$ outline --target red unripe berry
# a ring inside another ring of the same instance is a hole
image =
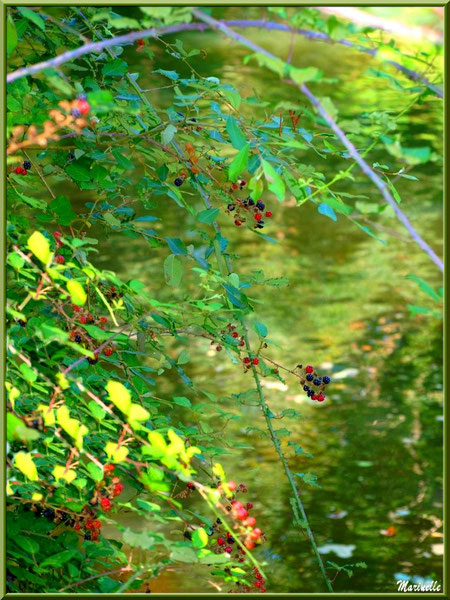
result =
[[[320,402],[324,401],[325,399],[325,395],[321,393],[317,396],[317,400]]]
[[[253,517],[248,517],[243,524],[246,526],[253,527],[256,523],[256,519]]]
[[[235,482],[236,481],[229,481],[227,484],[230,491],[232,491],[236,490],[237,486]]]
[[[187,487],[190,489],[194,489],[195,487],[195,486],[192,482],[188,482],[190,483],[187,483]]]
[[[246,548],[250,550],[254,549],[255,545],[255,544],[252,540],[248,539],[245,542],[245,544]]]
[[[272,217],[272,214],[274,214],[270,211],[266,211],[265,214],[266,217],[268,218]]]
[[[74,527],[75,530],[78,531],[81,529],[81,526],[79,522],[77,522]]]
[[[225,547],[224,551],[227,553],[231,554],[232,552],[232,547],[230,546],[226,546],[228,547]]]
[[[239,227],[240,226],[242,225],[242,222],[238,220],[236,220],[235,219],[234,224]]]
[[[260,537],[262,533],[261,529],[257,528],[254,528],[250,534],[251,538],[255,540],[259,538]]]
[[[101,506],[104,509],[102,510],[109,511],[111,508],[112,504],[110,500],[108,498],[104,497],[102,497],[100,502]]]
[[[262,215],[260,213],[256,213],[255,215],[255,219],[258,221],[260,221],[262,219]]]
[[[233,331],[235,332],[232,332],[232,337],[237,338],[239,337],[239,333],[237,331]]]
[[[124,485],[120,483],[117,483],[114,488],[113,491],[113,496],[117,496],[121,494],[124,488]]]
[[[91,534],[91,541],[97,541],[99,536],[99,532],[97,531],[93,531]]]
[[[100,529],[102,525],[101,521],[97,520],[96,519],[93,523],[94,528],[96,529]]]
[[[245,357],[243,360],[244,364],[249,364],[251,363],[251,359],[249,357]]]
[[[79,322],[83,324],[87,323],[87,319],[88,320],[86,315],[81,315],[79,319]]]
[[[100,322],[104,324],[108,322],[108,318],[106,316],[102,316],[101,318],[100,316]]]
[[[56,262],[59,264],[64,264],[65,262],[65,257],[61,255],[57,255],[56,258]]]
[[[93,315],[89,313],[87,316],[87,320],[89,321],[93,321],[94,319]]]
[[[256,578],[262,581],[263,583],[264,581],[263,577],[259,571],[258,571],[255,576],[256,576]]]
[[[81,307],[77,305],[73,304],[72,303],[72,308],[74,312],[78,312],[77,313],[81,311]]]
[[[260,589],[261,593],[265,593],[266,591],[266,587],[261,587]]]
[[[253,509],[253,503],[249,502],[248,501],[246,507],[249,511],[252,507]]]
[[[90,520],[88,520],[85,525],[86,529],[92,530],[93,528],[94,530],[94,525],[92,521]]]
[[[236,519],[242,521],[248,516],[248,511],[244,508],[243,508],[236,511]]]
[[[81,114],[88,114],[90,110],[90,106],[88,102],[85,100],[80,100],[78,103],[78,109]]]
[[[139,39],[137,39],[136,42],[138,46],[142,46],[145,45],[145,40],[141,38]]]
[[[254,586],[258,588],[261,587],[262,583],[261,585],[261,582],[257,580],[257,581],[254,582]]]
[[[110,347],[108,347],[103,350],[103,354],[106,356],[110,356],[114,353],[114,349]]]
[[[232,187],[233,190],[235,190],[239,188],[239,185],[237,183],[233,183],[231,187]]]
[[[113,464],[109,463],[104,466],[104,473],[107,474],[112,474],[114,471],[115,467]]]
[[[15,168],[14,171],[17,174],[21,174],[22,172],[22,168],[23,167],[19,166]]]
[[[313,400],[318,400],[318,395],[314,394],[311,396],[312,401]]]
[[[252,362],[254,365],[258,365],[259,364],[259,360],[258,358],[254,358],[252,361]]]
[[[309,365],[305,368],[306,373],[313,373],[314,369],[313,366]]]
[[[59,231],[55,231],[53,234],[55,238],[58,238],[62,236],[62,235]]]
[[[221,537],[217,539],[217,543],[220,547],[221,546],[225,544],[225,540]]]
[[[76,335],[76,332],[75,331],[71,331],[69,335],[70,339],[74,339]]]

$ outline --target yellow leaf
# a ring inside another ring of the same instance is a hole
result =
[[[83,306],[87,300],[87,296],[85,291],[82,285],[78,282],[73,280],[69,280],[67,284],[67,289],[70,294],[72,303],[79,306]]]
[[[83,446],[83,440],[84,436],[88,433],[89,429],[84,425],[80,425],[79,428],[75,437],[75,444],[78,449],[81,450]]]
[[[105,451],[108,456],[108,458],[114,462],[119,463],[124,461],[129,454],[129,450],[125,446],[121,446],[117,449],[117,444],[113,442],[108,442],[105,447]]]
[[[131,398],[129,390],[125,386],[119,382],[112,381],[108,381],[106,388],[110,398],[111,402],[125,414],[128,414],[131,406]]]
[[[144,421],[149,419],[150,413],[144,408],[138,404],[132,403],[130,409],[128,413],[128,417],[130,421]]]
[[[31,454],[21,451],[16,454],[14,461],[15,465],[28,479],[32,481],[36,481],[39,479],[37,470],[36,466],[33,461]]]
[[[6,493],[9,497],[9,495],[13,495],[14,493],[13,488],[12,490],[11,486],[9,482],[7,482],[6,489]]]
[[[32,500],[35,501],[41,501],[43,498],[43,494],[38,492],[34,492],[31,497]]]
[[[176,434],[173,430],[169,429],[167,434],[171,443],[167,449],[167,453],[171,455],[178,454],[184,452],[185,448],[183,440]]]
[[[61,372],[60,372],[56,375],[56,379],[57,381],[59,386],[64,390],[69,388],[69,383],[65,375]]]
[[[47,239],[44,235],[37,231],[29,237],[27,244],[28,247],[35,256],[43,263],[47,265],[50,261],[52,254],[49,243]]]
[[[76,419],[70,418],[70,414],[68,409],[64,404],[56,411],[58,423],[71,437],[76,438],[79,430],[80,424]]]
[[[166,453],[167,445],[164,438],[162,434],[156,431],[149,431],[148,438],[152,446],[153,450],[160,454],[158,456],[162,456]]]
[[[43,413],[44,424],[47,426],[51,426],[55,424],[55,413],[53,409],[49,409],[48,405],[40,404],[37,409],[39,411]]]
[[[66,471],[64,466],[63,466],[57,465],[59,466],[55,466],[52,472],[53,475],[57,481],[60,479],[66,480],[65,481],[70,484],[77,476],[75,470],[69,469]]]
[[[20,396],[20,391],[9,382],[5,382],[5,386],[8,391],[8,398],[11,403],[13,409],[14,411],[15,403],[15,399]]]

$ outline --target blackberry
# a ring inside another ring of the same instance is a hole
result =
[[[72,152],[69,152],[68,156],[70,160],[71,160],[75,159],[75,155],[74,152],[70,151]]]
[[[37,419],[33,419],[31,422],[31,427],[34,429],[38,429],[39,427],[39,420]]]
[[[187,531],[186,530],[183,534],[183,535],[186,539],[190,540],[192,539],[192,535],[191,532]]]
[[[90,532],[86,532],[84,536],[84,539],[87,540],[91,540],[91,534]]]
[[[315,378],[313,382],[315,386],[317,386],[321,385],[322,382],[320,378]]]
[[[231,211],[235,210],[235,205],[230,203],[231,204],[228,204],[227,208],[230,212]]]
[[[222,522],[220,518],[217,518],[216,522],[217,524],[221,524]]]
[[[256,228],[261,229],[265,228],[264,227],[264,223],[265,222],[261,221],[257,223]]]
[[[331,380],[330,377],[326,376],[324,376],[322,380],[325,385],[329,384]]]
[[[312,374],[307,374],[306,379],[306,380],[310,382],[313,381],[314,377]]]
[[[71,112],[71,113],[74,118],[78,118],[81,117],[81,112],[77,109],[73,109]]]
[[[310,390],[309,386],[305,384],[303,387],[303,389],[306,393],[307,392]]]
[[[70,519],[70,515],[66,513],[61,513],[59,516],[61,521],[64,522],[68,521]]]
[[[235,541],[236,540],[232,537],[228,537],[227,541],[229,544],[233,544]]]
[[[77,334],[74,339],[76,343],[81,343],[82,339],[81,335]]]
[[[86,360],[88,360],[89,364],[93,365],[97,363],[98,362],[98,358],[90,358],[90,357]]]
[[[87,99],[85,94],[81,93],[77,95],[77,99],[80,100],[85,100]]]
[[[251,198],[249,198],[248,201],[248,205],[250,206],[254,206],[255,204],[254,200]]]
[[[314,395],[314,391],[310,389],[309,389],[307,393],[308,397],[310,397]]]
[[[24,169],[29,170],[30,170],[32,165],[31,166],[31,162],[27,160],[28,161],[24,161],[23,164]]]
[[[183,183],[183,179],[179,177],[177,177],[174,181],[174,185],[178,187],[182,185]]]
[[[256,207],[260,210],[264,210],[265,206],[265,204],[263,202],[259,201],[256,203]]]
[[[50,508],[46,508],[42,513],[42,515],[46,518],[50,520],[54,518],[55,514],[55,512],[54,510]]]
[[[25,327],[26,325],[26,321],[22,320],[23,319],[18,319],[17,323],[22,327]]]

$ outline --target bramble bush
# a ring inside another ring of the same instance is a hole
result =
[[[330,98],[308,97],[309,89],[327,80],[315,66],[300,68],[268,55],[241,35],[234,40],[254,49],[244,62],[255,61],[279,75],[283,83],[293,85],[295,101],[274,103],[258,97],[242,97],[237,89],[213,76],[195,71],[188,60],[201,52],[201,32],[197,48],[186,48],[180,39],[168,42],[164,34],[212,27],[231,37],[228,26],[211,18],[212,12],[183,7],[141,7],[128,16],[106,8],[9,8],[7,17],[9,72],[7,92],[7,199],[8,205],[7,250],[7,583],[9,592],[119,592],[141,588],[160,572],[179,562],[200,566],[227,591],[265,591],[267,584],[258,549],[264,541],[264,526],[253,509],[252,494],[217,462],[217,442],[201,427],[203,413],[226,418],[216,395],[201,388],[188,374],[191,338],[205,338],[222,357],[253,377],[261,415],[291,487],[293,519],[311,543],[326,590],[333,591],[289,464],[289,455],[274,426],[274,417],[299,418],[294,409],[275,416],[268,407],[260,379],[296,377],[306,396],[319,403],[328,401],[329,374],[316,372],[308,356],[296,368],[275,364],[270,357],[271,340],[251,291],[257,286],[288,286],[285,276],[267,277],[259,263],[252,272],[238,272],[239,248],[232,247],[220,228],[226,222],[240,228],[243,240],[256,235],[261,243],[275,243],[271,234],[278,203],[292,195],[298,205],[314,202],[319,213],[335,221],[338,214],[378,240],[378,235],[360,220],[388,209],[390,196],[400,202],[390,174],[381,163],[369,168],[369,175],[387,202],[370,201],[336,190],[335,183],[357,177],[359,161],[379,144],[400,163],[395,176],[412,178],[406,172],[423,160],[419,149],[402,147],[396,119],[416,103],[440,96],[436,84],[420,75],[411,83],[407,73],[422,64],[362,29],[327,19],[310,9],[267,8],[276,26],[307,30],[328,41],[351,38],[356,47],[384,54],[373,75],[405,90],[405,104],[396,115],[381,110],[340,121]],[[159,260],[173,301],[162,301],[158,290],[96,266],[96,255],[109,231],[132,240],[142,237]],[[169,90],[173,102],[163,109],[138,83],[139,73],[130,73],[122,52],[128,43],[151,65],[156,43],[180,63],[180,72],[154,68],[151,77]],[[170,212],[174,202],[192,221],[189,239],[166,237],[154,228],[156,206]],[[319,172],[306,163],[311,152],[348,161],[349,167],[336,173]],[[185,385],[186,395],[167,399],[158,393],[158,377],[169,371]],[[122,508],[134,512],[146,524],[139,532],[116,523],[114,513]],[[72,193],[55,193],[65,187],[91,194],[83,212],[75,212]],[[186,509],[185,499],[195,494],[205,503],[202,514]],[[196,278],[196,290],[182,288],[186,271]],[[76,55],[73,50],[102,40],[108,43]],[[301,472],[302,484],[315,485],[315,475]],[[114,528],[115,535],[102,535],[103,527]],[[109,41],[128,30],[132,37]],[[297,442],[289,441],[295,452],[302,452]]]

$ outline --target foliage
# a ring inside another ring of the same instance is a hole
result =
[[[185,48],[180,38],[168,43],[162,36],[158,41],[179,63],[179,71],[152,69],[155,85],[171,90],[172,104],[164,108],[138,85],[139,73],[129,73],[124,47],[116,46],[8,84],[8,155],[8,368],[7,379],[8,503],[7,514],[9,591],[18,592],[47,592],[67,591],[112,593],[141,588],[144,582],[177,562],[212,567],[215,579],[251,591],[251,569],[259,564],[252,551],[263,539],[235,502],[237,493],[216,461],[225,447],[207,421],[229,417],[219,406],[219,396],[203,389],[189,376],[190,336],[204,338],[229,361],[253,376],[256,389],[248,392],[261,408],[269,434],[293,489],[292,509],[299,528],[308,530],[322,573],[326,577],[294,480],[320,487],[313,473],[291,473],[279,439],[290,438],[289,428],[273,429],[273,418],[299,418],[296,410],[275,416],[265,403],[260,378],[282,380],[279,368],[302,380],[301,373],[274,364],[270,358],[270,329],[260,319],[251,288],[290,285],[286,276],[268,277],[262,269],[240,274],[235,269],[238,248],[231,248],[219,225],[226,220],[242,227],[242,238],[256,234],[262,243],[272,243],[270,219],[279,202],[314,203],[319,214],[334,221],[345,218],[379,241],[379,237],[361,220],[386,208],[366,195],[351,195],[334,184],[353,176],[354,163],[328,180],[332,159],[348,160],[348,154],[334,135],[324,130],[322,118],[303,102],[271,104],[256,96],[244,97],[231,85],[191,69],[188,59],[201,50]],[[86,36],[95,41],[124,31],[193,22],[189,7],[142,7],[130,16],[108,9],[49,9],[18,8],[9,10],[7,50],[12,70],[58,54],[61,47],[78,47]],[[406,91],[405,107],[396,114],[379,111],[340,122],[352,142],[366,154],[377,143],[397,162],[395,167],[373,164],[396,195],[393,180],[420,163],[438,159],[429,147],[404,148],[397,121],[406,109],[429,98],[430,90],[390,75]],[[111,233],[146,241],[149,253],[157,254],[172,301],[162,300],[159,288],[149,289],[137,279],[121,280],[114,272],[96,267],[102,237]],[[190,239],[166,237],[155,208],[163,206],[169,212],[174,204],[185,211],[191,225]],[[336,39],[346,33],[362,37],[333,18],[325,22],[307,8],[289,15],[293,27],[314,26]],[[169,371],[184,383],[187,396],[165,397],[158,389],[158,378]],[[221,552],[209,539],[219,531],[233,533],[242,567],[236,566],[236,554]],[[113,514],[122,508],[135,512],[146,524],[139,532],[118,525]],[[319,69],[288,67],[296,83],[326,81]],[[256,54],[249,57],[284,78],[287,65]],[[205,514],[190,512],[185,501],[195,493],[204,501]],[[325,160],[322,173],[306,164],[310,152]],[[77,212],[74,199],[86,192],[96,199]],[[147,44],[137,44],[147,66],[155,53]],[[339,120],[339,112],[325,97],[322,104]],[[310,457],[295,440],[289,442],[295,453]],[[435,291],[416,277],[418,285],[435,299]],[[114,527],[115,536],[98,535],[101,527]],[[152,561],[143,560],[135,548],[151,553]],[[16,167],[29,161],[26,178]],[[194,278],[196,285],[187,289],[185,280]],[[242,391],[235,404],[248,399]],[[283,20],[287,15],[271,8]],[[178,527],[174,536],[168,526]]]

